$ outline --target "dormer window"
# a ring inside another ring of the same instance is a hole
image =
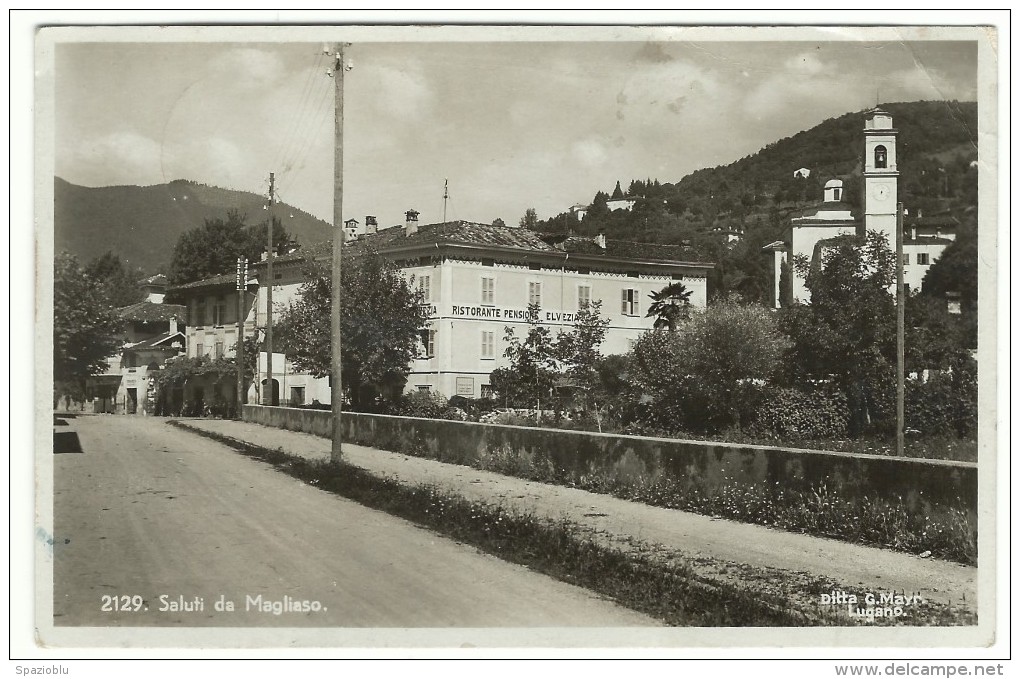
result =
[[[887,151],[886,146],[880,145],[875,147],[874,156],[874,166],[878,169],[887,168]]]

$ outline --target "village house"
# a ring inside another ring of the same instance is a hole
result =
[[[119,309],[115,312],[122,322],[121,351],[108,359],[108,367],[103,373],[90,377],[86,382],[86,399],[94,413],[151,414],[154,410],[154,376],[168,361],[184,352],[186,339],[184,334],[186,314],[183,306],[162,303],[166,287],[166,276],[158,275],[139,282],[147,296],[146,300]]]

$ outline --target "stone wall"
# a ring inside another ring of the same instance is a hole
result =
[[[367,446],[456,463],[499,469],[501,464],[517,475],[583,487],[612,489],[635,484],[644,488],[661,485],[687,492],[716,493],[722,488],[775,486],[786,491],[814,492],[824,488],[839,499],[898,503],[901,498],[910,511],[963,510],[971,521],[976,521],[977,493],[977,466],[973,463],[657,438],[354,413],[345,413],[342,418],[343,441]],[[327,411],[245,405],[243,414],[246,421],[329,437],[331,412]]]

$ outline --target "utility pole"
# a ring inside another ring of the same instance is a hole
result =
[[[245,300],[247,285],[247,258],[239,257],[237,261],[236,288],[238,293],[237,306],[237,348],[235,354],[235,359],[237,363],[237,416],[239,420],[242,415],[242,407],[245,402],[244,377],[245,358],[244,349],[244,336],[243,329],[245,318]]]
[[[905,409],[904,405],[905,389],[904,379],[905,371],[905,311],[903,245],[903,204],[898,202],[896,221],[896,297],[897,327],[896,368],[897,372],[896,391],[897,432],[896,437],[896,452],[898,456],[904,456]]]
[[[266,327],[265,342],[267,355],[266,364],[266,376],[265,387],[263,391],[263,404],[269,406],[275,405],[273,397],[273,336],[272,332],[273,284],[274,279],[273,266],[274,253],[273,248],[273,230],[275,175],[271,171],[270,178],[268,212],[267,247],[267,278],[265,286],[266,292]]]
[[[331,421],[331,460],[338,463],[342,458],[342,438],[341,417],[343,400],[340,321],[341,311],[341,272],[342,250],[344,237],[342,211],[343,184],[343,91],[345,67],[344,58],[344,43],[337,43],[333,49],[335,59],[332,74],[334,81],[335,130],[334,167],[334,187],[333,226],[331,280]]]

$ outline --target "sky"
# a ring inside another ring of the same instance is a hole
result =
[[[516,224],[529,207],[545,219],[634,178],[675,182],[696,169],[727,164],[834,116],[888,102],[940,99],[977,100],[977,49],[973,42],[750,41],[616,40],[554,42],[539,42],[354,42],[346,49],[349,67],[344,80],[344,218],[377,215],[381,227],[402,222],[405,209],[419,210],[421,224],[443,220],[443,183],[449,181],[448,219]],[[276,174],[279,199],[330,222],[333,214],[333,80],[326,74],[332,63],[320,43],[272,42],[59,42],[55,52],[55,174],[82,186],[149,185],[180,179],[267,194],[270,171]]]

